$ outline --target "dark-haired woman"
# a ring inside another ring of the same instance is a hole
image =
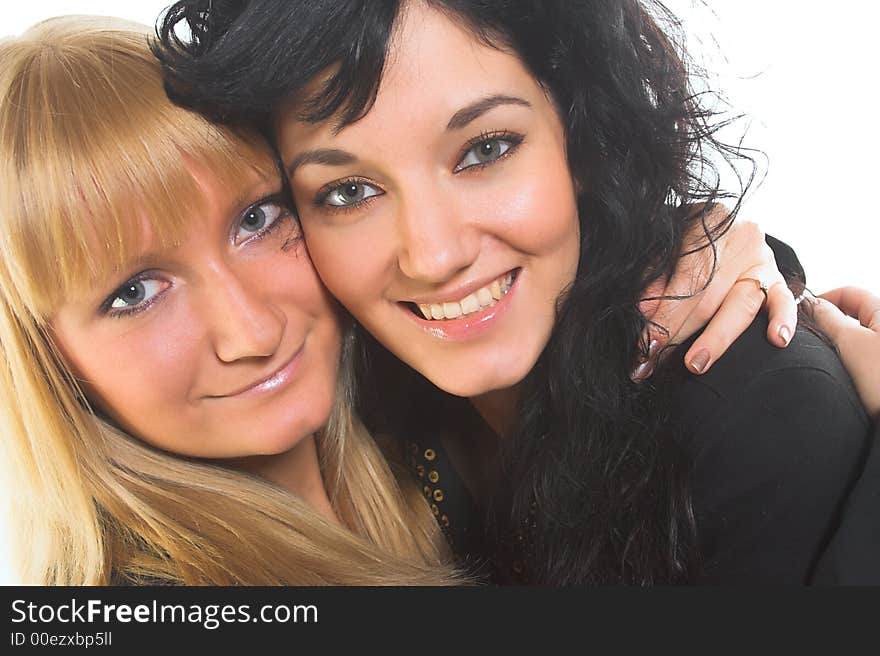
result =
[[[411,2],[327,2],[177,3],[162,26],[163,57],[171,96],[222,120],[273,126],[311,255],[324,282],[363,327],[362,387],[382,392],[362,395],[361,410],[373,428],[404,437],[414,471],[459,554],[494,581],[540,583],[807,582],[835,526],[848,489],[862,469],[870,428],[848,378],[832,351],[813,333],[799,329],[784,352],[765,343],[766,322],[758,319],[704,377],[693,377],[672,357],[646,382],[633,382],[630,365],[647,347],[643,290],[664,282],[683,252],[709,245],[728,224],[710,210],[720,194],[705,152],[716,146],[674,47],[649,11],[637,2]],[[787,291],[747,277],[736,286],[758,300]],[[691,370],[705,373],[713,357],[697,348],[688,353]],[[194,39],[185,45],[173,39],[175,22],[188,20]],[[703,224],[703,244],[686,244],[690,230]]]

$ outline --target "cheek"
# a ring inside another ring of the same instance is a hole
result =
[[[570,268],[579,251],[579,226],[575,193],[569,172],[561,153],[549,153],[544,157],[532,158],[518,169],[515,175],[504,176],[492,193],[473,198],[472,209],[484,217],[491,217],[491,229],[495,237],[521,253],[537,256],[546,255],[563,258],[553,263],[563,268]]]
[[[107,339],[93,361],[100,359],[100,364],[92,367],[95,391],[115,414],[141,422],[161,407],[171,407],[185,404],[199,368],[198,351],[199,340],[194,322],[180,315],[155,321],[146,329],[118,338]]]
[[[347,226],[331,227],[325,225],[304,223],[305,236],[314,266],[330,293],[353,312],[383,292],[390,245],[380,230],[376,231],[368,220]]]
[[[186,405],[198,367],[198,337],[193,328],[194,322],[184,317],[177,317],[173,320],[159,316],[136,329],[121,333],[112,334],[101,331],[90,331],[79,334],[65,334],[59,340],[59,346],[73,372],[82,381],[82,386],[92,403],[124,425],[137,428],[136,433],[149,434],[167,417]]]
[[[289,320],[293,317],[300,317],[337,322],[335,303],[328,288],[319,275],[312,249],[301,243],[294,252],[285,253],[283,261],[276,262],[264,278],[271,285],[269,293],[273,294],[276,305],[286,308]]]

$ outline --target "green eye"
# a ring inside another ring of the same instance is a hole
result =
[[[286,209],[274,201],[263,201],[251,206],[242,213],[235,236],[235,242],[240,243],[257,234],[269,231],[279,219],[285,215]]]
[[[479,142],[470,148],[465,154],[455,169],[456,172],[472,167],[491,163],[502,157],[516,145],[512,139],[490,138]]]
[[[117,309],[133,307],[139,305],[155,296],[161,289],[161,283],[157,280],[146,279],[128,282],[117,290],[109,308]]]
[[[367,183],[354,181],[344,183],[330,190],[325,197],[324,202],[328,205],[335,207],[348,207],[356,205],[369,198],[377,196],[383,193],[375,187]]]
[[[240,226],[245,230],[252,233],[256,232],[265,226],[267,219],[267,215],[265,211],[262,207],[255,207],[247,212],[243,218]]]
[[[151,277],[147,274],[139,274],[116,289],[101,305],[100,312],[108,317],[120,317],[132,315],[148,308],[156,301],[160,299],[171,285],[169,281],[156,277]]]

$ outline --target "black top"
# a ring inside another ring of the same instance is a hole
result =
[[[788,349],[777,349],[766,341],[767,319],[761,316],[705,375],[687,377],[680,392],[681,419],[689,436],[683,445],[693,464],[692,489],[700,541],[705,560],[705,571],[701,583],[765,582],[805,583],[811,581],[816,563],[838,526],[844,501],[864,467],[871,440],[871,426],[846,371],[831,348],[814,333],[799,327]]]
[[[880,427],[875,432],[874,443],[866,467],[847,500],[840,526],[818,565],[813,582],[820,585],[838,584],[849,585],[880,585]]]
[[[799,327],[788,349],[778,349],[766,341],[767,319],[760,316],[704,376],[686,375],[677,395],[683,429],[681,445],[692,464],[691,489],[705,572],[695,583],[719,584],[772,582],[801,584],[811,581],[818,560],[837,529],[847,495],[864,468],[871,439],[871,426],[847,374],[831,347],[810,331]],[[522,566],[515,549],[511,554],[486,553],[481,516],[445,454],[441,442],[420,436],[421,443],[410,442],[410,463],[456,553],[467,563],[491,562],[486,570],[496,582],[516,582]],[[822,571],[846,571],[839,561],[849,559],[849,548],[842,546],[824,556]],[[686,345],[669,356],[681,361]],[[880,456],[873,455],[872,466],[880,471]],[[872,544],[880,544],[876,534]]]

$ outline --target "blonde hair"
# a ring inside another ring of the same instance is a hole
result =
[[[261,479],[202,461],[174,456],[142,443],[97,416],[54,345],[48,323],[55,306],[127,260],[143,226],[131,218],[131,208],[143,209],[156,234],[171,242],[179,236],[187,215],[203,202],[182,155],[203,164],[225,184],[235,185],[245,167],[278,176],[268,150],[258,139],[222,128],[171,104],[164,95],[159,67],[149,51],[145,27],[112,18],[62,17],[39,23],[20,37],[0,41],[0,293],[0,428],[13,510],[13,545],[20,582],[43,584],[97,584],[158,581],[187,584],[444,584],[461,580],[448,565],[444,539],[416,485],[397,481],[381,452],[352,413],[351,385],[344,348],[336,403],[328,426],[316,437],[322,471],[330,500],[343,526],[326,521],[301,500]]]

